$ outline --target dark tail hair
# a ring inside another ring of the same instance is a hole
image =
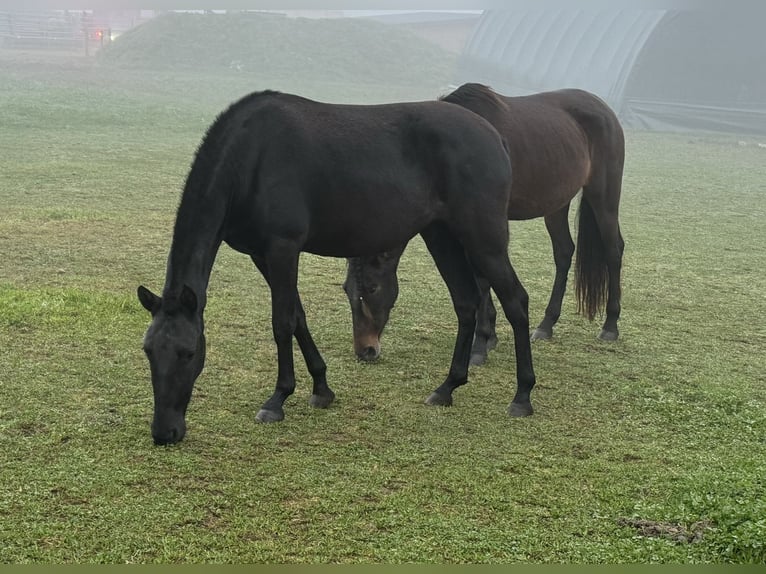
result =
[[[591,320],[604,308],[608,292],[608,272],[605,249],[593,210],[587,200],[583,197],[579,204],[577,243],[575,265],[575,289],[577,301],[577,311]]]

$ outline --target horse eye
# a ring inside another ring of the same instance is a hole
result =
[[[370,295],[372,295],[376,293],[380,290],[380,286],[378,285],[372,285],[367,288],[367,293]]]
[[[178,359],[186,361],[190,360],[194,355],[194,351],[183,350],[179,350],[178,352],[177,350],[177,355]]]

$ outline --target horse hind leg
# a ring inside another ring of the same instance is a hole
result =
[[[491,256],[484,249],[468,253],[471,261],[479,273],[487,279],[495,293],[513,330],[517,373],[517,389],[513,400],[507,409],[510,416],[517,417],[533,415],[530,395],[535,383],[535,376],[533,368],[529,334],[528,295],[518,278],[509,260],[507,250],[505,249]]]
[[[608,341],[617,340],[619,333],[617,325],[621,311],[621,272],[624,243],[618,220],[618,208],[620,189],[620,177],[607,177],[602,185],[588,185],[584,189],[580,207],[580,215],[577,246],[576,276],[579,308],[592,320],[602,306],[606,312],[606,317],[599,335],[600,339]],[[606,185],[606,181],[611,181],[611,187]]]
[[[619,333],[617,325],[621,312],[621,275],[622,259],[624,251],[624,240],[622,236],[618,224],[617,226],[616,239],[607,253],[609,282],[606,306],[606,317],[600,333],[599,338],[606,341],[612,341],[617,339]]]
[[[498,339],[496,333],[496,321],[497,313],[493,303],[489,285],[485,279],[481,278],[477,278],[477,282],[480,294],[480,302],[477,314],[476,329],[471,352],[470,365],[481,365],[485,363],[489,352],[496,347]]]
[[[544,217],[545,223],[551,242],[555,266],[555,276],[549,301],[545,311],[544,317],[531,336],[531,341],[550,339],[553,335],[553,327],[558,321],[561,313],[562,303],[566,290],[567,280],[575,248],[568,221],[569,203],[566,206],[551,214]]]
[[[458,330],[450,369],[445,381],[426,398],[425,403],[434,406],[451,406],[453,401],[452,393],[458,387],[467,383],[471,344],[476,325],[476,315],[479,303],[479,292],[473,270],[465,256],[463,247],[442,223],[434,223],[422,231],[421,235],[437,267],[449,290],[458,320]]]

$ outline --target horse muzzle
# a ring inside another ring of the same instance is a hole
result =
[[[153,440],[155,445],[170,445],[180,442],[184,437],[186,433],[186,426],[184,416],[179,413],[170,413],[161,417],[155,416],[151,428]]]
[[[380,340],[377,338],[373,339],[371,338],[354,346],[356,353],[358,359],[365,362],[373,362],[379,358],[381,350]]]

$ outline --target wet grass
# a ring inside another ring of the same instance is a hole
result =
[[[533,394],[535,417],[510,420],[504,411],[512,396],[514,365],[509,327],[502,326],[500,345],[446,410],[420,404],[446,373],[456,325],[446,291],[419,239],[407,249],[401,268],[401,297],[384,338],[384,357],[374,366],[356,363],[351,348],[350,314],[341,287],[345,262],[304,255],[299,282],[310,325],[329,368],[329,380],[339,400],[327,411],[315,411],[306,404],[311,384],[297,355],[298,391],[287,401],[285,422],[268,426],[255,424],[254,415],[274,386],[276,365],[266,285],[246,258],[222,248],[211,279],[207,319],[209,356],[189,409],[187,440],[171,448],[153,447],[149,431],[153,396],[140,341],[149,319],[133,295],[139,283],[160,290],[177,197],[199,137],[222,106],[254,87],[228,77],[110,71],[90,64],[11,66],[5,61],[5,90],[0,93],[0,349],[0,562],[764,562],[766,558],[766,380],[763,373],[766,257],[759,238],[766,237],[766,150],[735,137],[630,133],[621,218],[626,244],[621,339],[612,345],[595,340],[598,327],[575,315],[571,292],[553,340],[532,347],[539,382]],[[553,275],[552,257],[542,221],[512,224],[512,259],[530,294],[532,322],[541,318]],[[310,84],[297,91],[330,100],[382,101],[429,97],[395,85],[371,95],[365,87]]]

